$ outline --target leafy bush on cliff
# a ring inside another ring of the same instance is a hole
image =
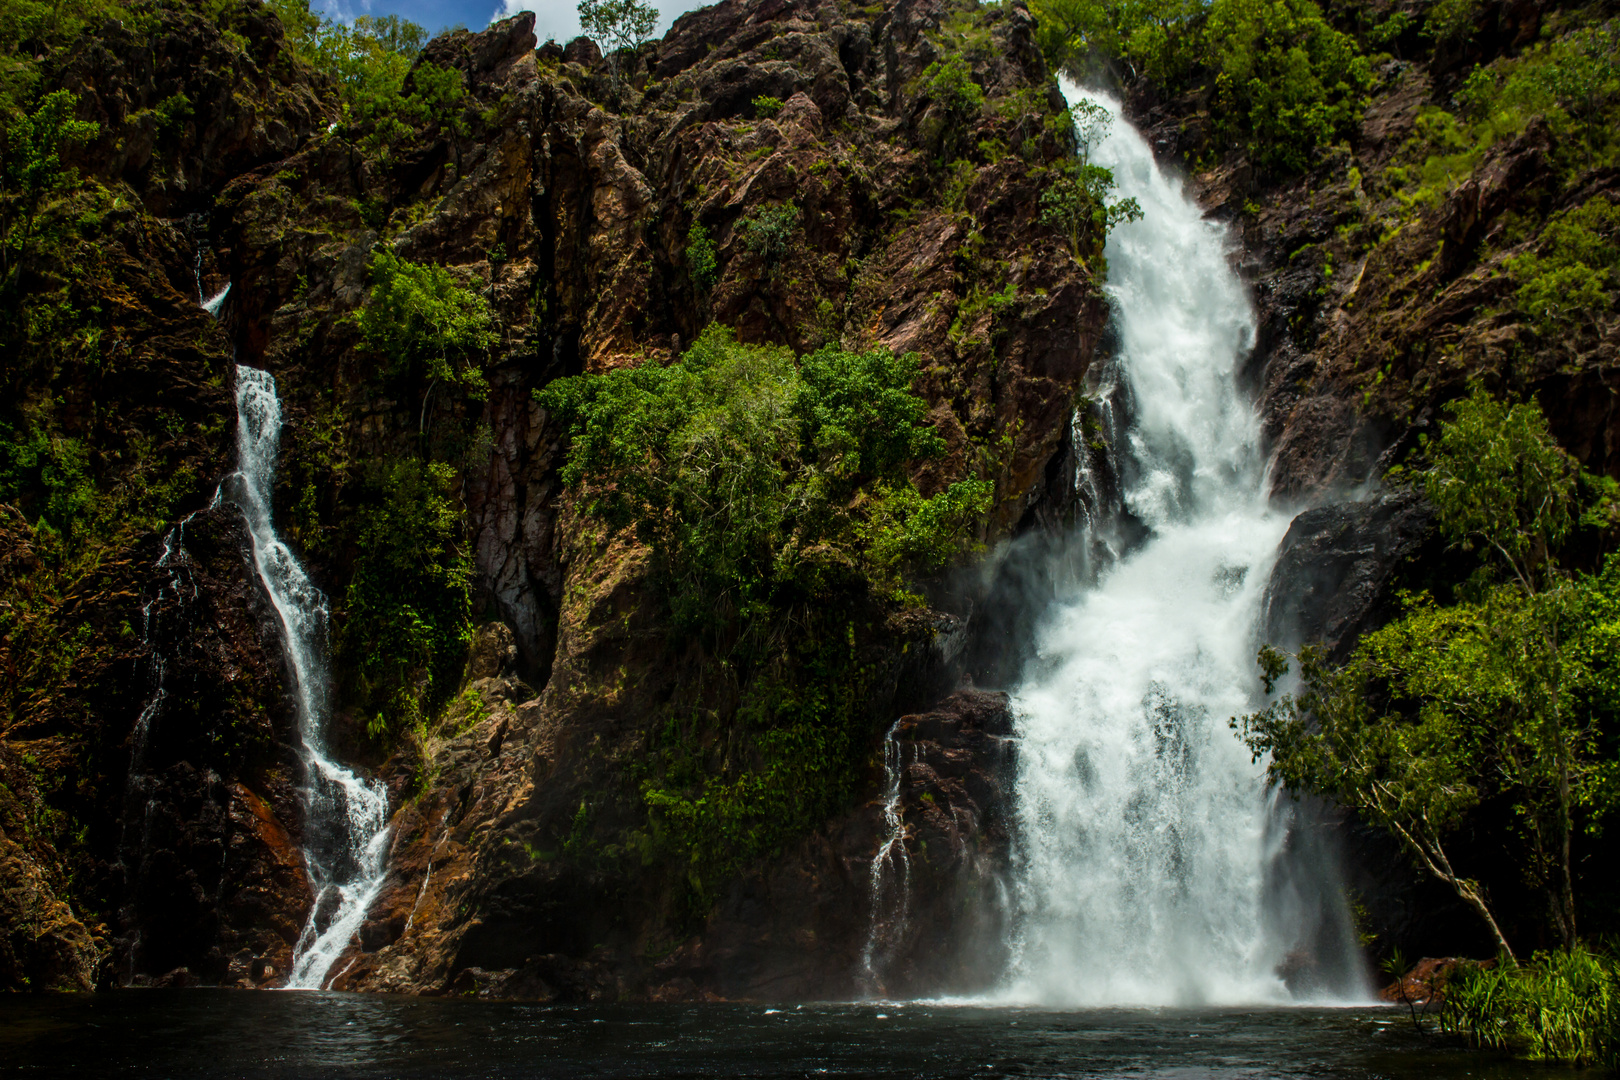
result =
[[[1421,112],[1404,152],[1417,165],[1393,164],[1384,173],[1410,206],[1431,205],[1474,172],[1491,148],[1519,135],[1540,118],[1552,133],[1552,159],[1560,175],[1547,178],[1567,182],[1583,170],[1615,164],[1620,145],[1614,118],[1620,103],[1620,32],[1611,24],[1581,28],[1473,70],[1454,96],[1454,111],[1430,105]]]
[[[1550,221],[1542,233],[1537,250],[1507,260],[1507,269],[1518,284],[1516,298],[1520,309],[1546,333],[1597,315],[1610,308],[1620,266],[1620,206],[1600,196]]]
[[[335,637],[340,668],[353,680],[352,691],[368,715],[370,734],[399,733],[433,712],[454,693],[471,633],[469,611],[473,566],[463,543],[463,515],[457,494],[457,472],[450,464],[411,458],[373,465],[359,486],[352,536],[357,557]]]
[[[486,298],[459,286],[446,267],[405,261],[384,244],[377,247],[371,258],[372,285],[368,301],[358,314],[358,325],[367,349],[390,360],[396,374],[424,374],[434,382],[445,382],[479,394],[486,386],[481,370],[470,359],[489,348],[496,338]]]
[[[69,91],[59,90],[45,96],[32,112],[8,118],[5,134],[4,186],[0,188],[0,295],[13,290],[21,267],[35,239],[36,219],[45,200],[71,186],[77,177],[75,171],[61,164],[61,152],[71,143],[92,140],[99,132],[99,124],[77,120],[73,113],[78,99]]]
[[[983,90],[973,78],[971,65],[959,54],[932,62],[922,74],[924,92],[948,111],[960,117],[968,117],[978,112],[984,101]]]
[[[307,0],[268,0],[282,22],[290,48],[297,58],[334,79],[338,86],[346,124],[352,126],[362,149],[385,158],[391,144],[413,133],[415,128],[435,120],[464,131],[458,104],[465,95],[460,71],[415,62],[429,37],[423,27],[393,15],[382,16],[360,15],[349,24],[311,10]]]
[[[118,5],[111,0],[6,0],[0,7],[0,125],[9,124],[11,118],[33,104],[38,90],[40,62],[77,37],[97,19],[118,12]]]
[[[536,395],[570,432],[571,446],[562,474],[565,483],[584,486],[590,510],[615,528],[631,528],[653,551],[656,579],[679,625],[715,627],[802,599],[838,592],[894,592],[907,572],[931,572],[989,497],[986,482],[962,481],[929,499],[921,499],[905,474],[906,464],[941,454],[944,444],[924,421],[925,403],[909,390],[918,362],[877,349],[857,354],[829,347],[795,361],[786,350],[737,344],[728,329],[707,329],[677,364],[646,365],[554,381]]]

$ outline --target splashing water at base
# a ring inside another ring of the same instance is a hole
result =
[[[1138,198],[1145,217],[1112,232],[1106,250],[1119,344],[1118,373],[1128,384],[1136,409],[1119,453],[1125,508],[1150,530],[1148,537],[1053,614],[1013,704],[1019,717],[1020,917],[1007,993],[1013,999],[1065,1005],[1175,1005],[1277,1002],[1291,999],[1278,970],[1303,933],[1290,917],[1268,909],[1268,883],[1286,834],[1269,807],[1262,769],[1228,728],[1228,718],[1254,707],[1256,622],[1275,554],[1290,519],[1267,506],[1257,416],[1236,387],[1237,366],[1254,342],[1254,319],[1243,288],[1229,264],[1227,236],[1156,164],[1150,147],[1124,119],[1118,102],[1064,85],[1071,104],[1088,97],[1105,106],[1115,119],[1091,160],[1113,170],[1122,195]]]
[[[255,569],[278,615],[297,706],[306,786],[305,860],[315,899],[295,950],[288,989],[318,989],[359,928],[382,885],[389,837],[387,790],[381,782],[364,780],[329,757],[324,744],[328,674],[324,655],[328,612],[325,598],[272,528],[271,499],[282,415],[272,374],[238,365],[237,390],[239,467],[223,486],[242,511],[251,536]]]

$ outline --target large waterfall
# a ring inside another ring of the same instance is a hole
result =
[[[315,901],[295,949],[289,989],[318,989],[359,928],[382,885],[389,834],[387,789],[379,782],[367,782],[329,757],[325,743],[329,675],[325,658],[328,610],[325,598],[274,530],[271,511],[274,472],[282,421],[273,375],[259,369],[237,366],[238,468],[223,488],[241,509],[250,533],[255,570],[279,618],[297,709],[305,783],[304,855]]]
[[[1228,728],[1228,719],[1255,706],[1257,623],[1273,559],[1289,519],[1267,505],[1257,417],[1236,384],[1237,368],[1256,336],[1253,313],[1230,261],[1226,230],[1206,219],[1178,182],[1159,170],[1149,146],[1108,98],[1064,86],[1071,103],[1090,96],[1115,117],[1091,160],[1113,170],[1122,195],[1138,198],[1145,216],[1112,232],[1106,250],[1119,349],[1113,375],[1130,405],[1130,422],[1115,444],[1124,509],[1146,536],[1053,611],[1013,702],[1019,725],[1020,919],[1008,989],[1013,998],[1053,1004],[1214,1004],[1289,1000],[1279,968],[1299,943],[1303,921],[1279,909],[1275,880],[1286,826],[1269,802],[1262,770]]]

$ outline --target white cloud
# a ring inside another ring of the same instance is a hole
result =
[[[503,0],[493,13],[492,20],[505,19],[526,10],[536,14],[535,34],[541,43],[550,38],[564,44],[580,34],[576,0]],[[653,35],[660,38],[667,32],[677,16],[708,5],[701,3],[684,3],[678,0],[659,5],[660,18]]]

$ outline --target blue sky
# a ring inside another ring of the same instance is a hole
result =
[[[460,24],[474,30],[483,29],[494,16],[503,18],[525,9],[536,12],[536,36],[543,42],[549,35],[564,43],[579,33],[576,0],[324,0],[325,10],[339,18],[348,18],[362,14],[396,14],[422,25],[432,32]],[[706,5],[673,0],[660,4],[655,1],[662,17],[654,35],[662,36],[678,14]]]

